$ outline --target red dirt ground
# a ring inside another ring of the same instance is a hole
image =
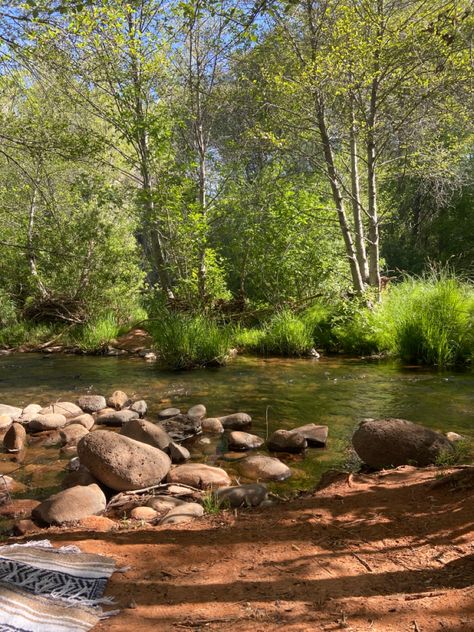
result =
[[[110,532],[67,532],[51,529],[46,533],[55,543],[77,543],[83,550],[113,556],[120,566],[132,566],[129,571],[112,575],[106,594],[115,597],[120,614],[98,624],[97,632],[193,630],[232,631],[323,631],[346,630],[356,632],[474,632],[474,490],[472,484],[467,487],[448,485],[439,470],[404,467],[374,475],[336,475],[320,490],[292,502],[256,510],[227,511],[185,525]]]

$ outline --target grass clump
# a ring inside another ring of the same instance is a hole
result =
[[[7,348],[13,348],[25,345],[39,345],[48,341],[57,334],[57,328],[52,325],[43,323],[37,323],[24,320],[20,320],[7,325],[0,329],[0,347]]]
[[[70,334],[71,343],[83,350],[88,352],[95,351],[99,351],[111,343],[114,339],[118,337],[122,331],[122,327],[116,315],[112,312],[107,312],[93,319],[84,325],[78,328]]]
[[[440,467],[453,466],[472,462],[473,452],[473,446],[472,441],[465,439],[453,442],[453,450],[442,450],[435,460],[435,464]]]
[[[231,340],[230,332],[227,327],[219,326],[216,322],[201,315],[192,315],[167,312],[158,319],[150,322],[147,327],[153,338],[161,361],[169,368],[178,370],[196,368],[214,365],[218,366],[226,363]]]
[[[287,309],[276,314],[265,327],[264,334],[260,342],[260,348],[265,355],[272,354],[282,356],[301,356],[308,355],[313,347],[313,337],[310,329],[302,319]]]

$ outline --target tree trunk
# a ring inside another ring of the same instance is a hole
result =
[[[358,160],[358,154],[357,135],[353,105],[351,102],[351,118],[350,141],[351,171],[351,184],[352,204],[355,234],[355,240],[357,256],[360,272],[365,285],[369,280],[369,270],[365,242],[365,233],[362,216],[362,208],[360,194],[360,186]]]
[[[344,242],[347,257],[349,262],[354,290],[358,294],[362,294],[365,288],[350,229],[345,212],[344,200],[342,195],[329,136],[326,123],[324,105],[322,98],[319,95],[316,99],[316,110],[317,120],[322,142],[326,168],[331,187],[332,195],[336,208],[340,227]]]
[[[368,185],[368,204],[369,226],[368,232],[369,252],[370,257],[369,266],[369,277],[370,285],[376,288],[379,301],[380,299],[380,255],[379,232],[376,174],[376,164],[374,134],[373,130],[369,129],[367,147],[367,163]]]
[[[37,198],[38,186],[36,181],[34,181],[29,211],[27,235],[27,244],[28,248],[27,250],[29,267],[31,275],[32,276],[43,299],[44,299],[49,295],[38,273],[34,244],[34,225],[37,206]]]

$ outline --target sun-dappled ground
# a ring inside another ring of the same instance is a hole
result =
[[[474,629],[474,487],[447,483],[447,470],[403,468],[372,475],[327,474],[318,491],[290,502],[259,510],[228,511],[185,525],[114,532],[49,530],[47,534],[55,543],[77,543],[85,551],[113,556],[120,566],[131,566],[127,572],[113,574],[106,593],[115,598],[121,613],[99,624],[97,632],[192,630],[292,630],[337,630],[385,632],[467,632]]]

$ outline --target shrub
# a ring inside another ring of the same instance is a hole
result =
[[[86,324],[76,329],[70,336],[71,342],[86,351],[98,351],[106,346],[120,334],[121,330],[121,326],[116,315],[111,312],[107,312],[101,316],[97,317]]]
[[[167,366],[174,369],[186,369],[225,364],[230,346],[231,337],[229,329],[219,325],[214,321],[201,315],[191,315],[165,312],[159,319],[149,322],[148,328],[155,341],[160,360]]]
[[[265,335],[265,330],[260,328],[242,328],[241,326],[237,326],[234,330],[232,336],[232,344],[238,349],[242,351],[257,352],[261,349],[262,341]]]
[[[260,341],[259,347],[262,352],[267,355],[272,354],[284,356],[300,356],[307,355],[311,350],[313,346],[313,341],[311,330],[303,320],[288,310],[284,310],[275,315],[264,328],[264,333]]]

